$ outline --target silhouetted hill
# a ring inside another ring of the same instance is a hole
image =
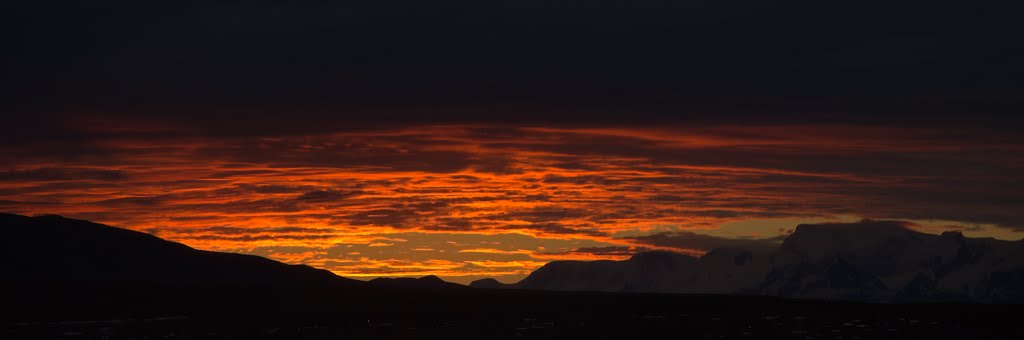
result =
[[[637,255],[626,261],[556,261],[546,264],[518,283],[508,286],[514,288],[571,291],[671,291],[673,287],[681,283],[677,274],[688,272],[697,259],[686,255],[669,252],[645,252]]]
[[[340,277],[328,271],[301,265],[290,265],[257,256],[196,250],[180,243],[170,242],[148,234],[54,215],[31,217],[9,214],[0,214],[0,232],[4,235],[0,240],[0,281],[59,281],[113,283],[262,285],[338,285],[347,286],[363,285],[358,281]]]
[[[505,288],[505,284],[500,282],[495,279],[491,278],[485,278],[483,279],[475,280],[469,284],[469,287],[481,289],[498,289]]]
[[[933,301],[1024,302],[1024,242],[966,238],[956,231],[935,235],[910,230],[897,222],[865,220],[857,223],[833,223],[814,225],[801,225],[776,249],[735,247],[715,249],[697,259],[685,255],[662,252],[640,253],[625,261],[557,261],[549,263],[518,283],[488,287],[540,290],[736,294],[751,294],[801,298],[837,299],[867,301]]]
[[[464,289],[468,287],[453,283],[447,282],[433,275],[417,278],[376,278],[369,281],[369,285],[373,287],[382,287],[413,291],[420,290],[458,289]]]

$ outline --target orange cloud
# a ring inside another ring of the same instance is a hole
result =
[[[198,248],[259,254],[291,263],[308,263],[350,276],[441,274],[451,276],[521,275],[544,261],[560,259],[620,259],[637,250],[685,243],[696,253],[710,241],[685,232],[710,232],[725,224],[774,219],[821,219],[842,216],[945,221],[943,225],[997,226],[978,229],[997,237],[1012,237],[1014,229],[1024,229],[1020,174],[1024,169],[1020,136],[918,129],[853,126],[728,126],[582,129],[537,127],[453,125],[399,128],[307,135],[224,137],[189,134],[168,139],[119,131],[91,131],[90,152],[72,157],[61,154],[60,145],[44,142],[0,149],[9,168],[0,170],[0,211],[25,214],[60,214],[144,231]],[[747,230],[769,238],[779,226]],[[589,248],[619,251],[576,251]]]

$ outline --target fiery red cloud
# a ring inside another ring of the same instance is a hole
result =
[[[74,140],[41,140],[0,149],[8,169],[0,173],[0,211],[27,214],[60,214],[143,231],[203,249],[257,254],[292,263],[308,263],[346,276],[435,275],[463,280],[486,276],[513,280],[553,259],[623,258],[641,249],[664,248],[699,254],[718,244],[740,241],[774,242],[798,222],[865,217],[921,221],[919,228],[959,228],[982,235],[1016,239],[1024,224],[1023,144],[1019,136],[936,129],[851,126],[713,126],[582,129],[471,125],[467,126],[422,126],[312,134],[239,135],[233,136],[187,133],[161,127],[93,128]]]

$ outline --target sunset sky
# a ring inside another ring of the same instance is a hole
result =
[[[930,232],[960,230],[970,237],[1024,238],[1024,123],[1024,41],[1016,34],[1020,11],[988,4],[941,1],[541,1],[213,1],[185,2],[107,0],[84,2],[17,2],[4,5],[1,21],[13,52],[4,54],[0,92],[0,212],[62,215],[142,231],[201,249],[255,254],[290,263],[305,263],[351,277],[436,275],[460,283],[487,276],[512,283],[548,261],[559,259],[623,259],[638,251],[663,248],[697,255],[716,247],[744,243],[777,243],[798,224],[871,218],[905,221],[909,227]]]
[[[868,218],[904,220],[924,231],[962,230],[968,236],[1020,239],[1024,236],[1024,211],[1020,210],[1023,142],[1018,134],[973,131],[959,128],[894,128],[848,125],[694,125],[635,127],[549,127],[498,125],[423,125],[316,133],[239,136],[208,135],[182,126],[127,125],[119,126],[73,122],[79,140],[40,140],[0,149],[8,164],[0,176],[0,210],[24,214],[59,214],[142,231],[202,249],[256,254],[291,263],[305,263],[351,277],[435,274],[459,282],[487,276],[513,282],[548,261],[558,259],[621,259],[644,249],[666,249],[695,254],[735,242],[777,242],[800,223]]]

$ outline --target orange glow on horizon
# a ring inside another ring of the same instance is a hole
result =
[[[700,255],[705,244],[651,242],[642,236],[692,232],[712,235],[726,224],[776,219],[821,220],[845,216],[948,221],[962,225],[983,225],[976,233],[1005,238],[1019,238],[1012,228],[1020,226],[1024,213],[984,203],[986,195],[1011,195],[1024,162],[1018,155],[1023,143],[993,143],[959,139],[943,131],[847,126],[739,126],[591,129],[456,125],[400,128],[294,136],[218,137],[195,135],[152,140],[123,127],[82,147],[91,151],[72,157],[51,154],[56,147],[47,143],[0,150],[10,166],[0,173],[0,211],[24,214],[59,214],[142,231],[201,249],[256,254],[289,263],[304,263],[354,277],[437,275],[447,277],[502,277],[514,281],[551,260],[624,259],[637,250],[664,249]],[[764,240],[786,234],[782,227],[743,227],[743,235]]]

